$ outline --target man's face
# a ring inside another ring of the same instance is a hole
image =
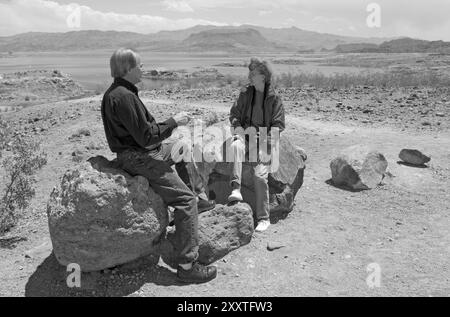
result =
[[[133,84],[136,84],[140,82],[142,77],[143,65],[140,60],[137,60],[137,65],[129,71],[128,76],[127,76]]]
[[[257,91],[263,92],[264,91],[265,81],[265,76],[260,73],[257,69],[254,69],[249,72],[249,76],[248,77],[251,85],[253,85]]]

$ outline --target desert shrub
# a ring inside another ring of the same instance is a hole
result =
[[[331,89],[341,89],[350,88],[363,85],[367,86],[391,88],[418,87],[448,87],[450,84],[450,78],[440,75],[433,71],[415,72],[400,70],[399,71],[379,72],[345,73],[336,73],[329,76],[319,72],[291,74],[282,74],[276,78],[278,86],[287,88],[294,87],[301,87],[305,85],[309,85],[316,88]]]
[[[8,154],[3,156],[1,164],[4,172],[3,177],[4,190],[0,193],[1,197],[0,204],[0,235],[3,234],[16,224],[21,211],[28,207],[31,200],[34,196],[35,192],[33,186],[35,182],[34,174],[44,166],[47,162],[45,153],[41,152],[39,142],[19,136],[12,136],[8,124],[0,119],[0,158],[3,151],[8,150]]]
[[[7,145],[11,136],[11,133],[6,122],[1,119],[3,118],[0,118],[0,158],[2,157],[2,153],[5,148]]]
[[[235,87],[241,87],[243,83],[247,82],[243,76],[227,75],[223,77],[214,78],[208,77],[192,77],[176,79],[158,80],[144,80],[141,86],[143,90],[153,90],[151,89],[161,90],[173,88],[188,89],[195,89],[218,88],[223,88],[228,86]]]

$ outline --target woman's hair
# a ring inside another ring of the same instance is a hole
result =
[[[114,78],[122,77],[126,75],[129,71],[137,66],[140,61],[139,55],[132,50],[124,48],[120,48],[114,52],[110,59],[110,63],[111,75]]]
[[[252,57],[248,66],[249,70],[251,71],[255,69],[257,69],[261,74],[265,76],[265,79],[266,83],[273,84],[274,82],[274,75],[272,66],[268,61],[264,60],[262,60],[256,57]]]

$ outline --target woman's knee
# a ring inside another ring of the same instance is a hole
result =
[[[244,152],[245,150],[245,145],[242,141],[238,139],[238,140],[233,141],[231,144],[231,148],[235,151]]]
[[[268,177],[268,167],[260,164],[261,165],[257,165],[254,169],[254,177],[255,181],[260,182],[265,182],[266,184]]]

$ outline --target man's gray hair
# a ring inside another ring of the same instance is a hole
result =
[[[140,61],[140,57],[137,53],[130,49],[120,48],[114,52],[110,59],[110,63],[111,75],[114,78],[124,77],[129,71],[137,66]]]

